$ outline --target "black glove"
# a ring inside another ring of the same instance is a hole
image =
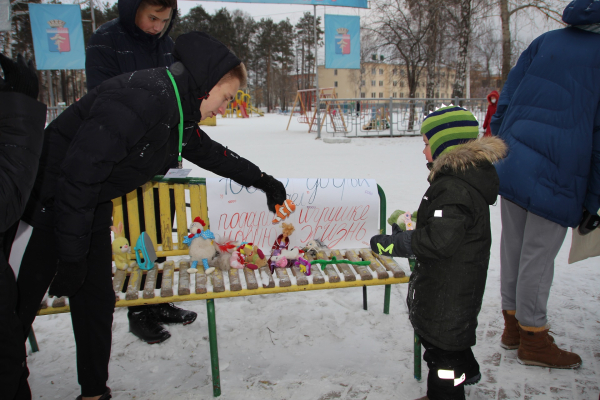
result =
[[[275,205],[283,203],[286,199],[286,193],[284,185],[279,181],[271,176],[263,172],[260,178],[252,185],[256,188],[261,190],[265,192],[267,199],[267,205],[269,210],[274,213],[276,212]]]
[[[85,260],[74,262],[59,261],[57,265],[57,271],[49,289],[49,294],[56,297],[65,296],[72,296],[76,294],[83,284],[87,274],[87,264]]]
[[[396,225],[398,232],[392,235],[377,235],[372,237],[370,241],[370,248],[376,253],[381,255],[397,257],[403,257],[407,258],[414,255],[411,246],[411,238],[414,231],[401,231],[399,227]]]
[[[595,214],[591,214],[587,209],[584,209],[582,220],[578,228],[580,235],[586,235],[598,227],[600,223],[600,216]]]
[[[26,64],[22,55],[18,54],[16,62],[8,58],[2,54],[0,54],[0,64],[4,73],[4,80],[0,80],[0,91],[19,92],[35,99],[37,99],[39,91],[38,78],[32,60],[31,60]]]

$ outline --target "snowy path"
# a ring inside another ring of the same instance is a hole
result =
[[[362,311],[361,288],[216,300],[222,392],[220,399],[303,400],[351,399],[390,400],[414,399],[425,394],[426,383],[414,381],[412,372],[413,336],[404,301],[408,285],[393,285],[390,315],[383,315],[383,287],[369,287],[369,311]],[[597,400],[600,390],[600,258],[569,265],[566,261],[570,244],[570,231],[557,260],[554,282],[548,308],[554,336],[559,346],[580,353],[584,365],[577,371],[520,366],[516,360],[516,351],[506,351],[499,346],[503,323],[500,307],[499,264],[500,209],[492,206],[493,249],[483,307],[479,318],[478,343],[473,350],[481,365],[483,377],[480,383],[467,388],[467,399],[562,399]],[[421,138],[353,139],[350,144],[327,144],[306,133],[307,126],[293,121],[289,131],[284,131],[289,117],[268,114],[265,118],[237,119],[218,119],[218,127],[205,127],[211,137],[253,161],[266,172],[278,177],[375,178],[386,192],[389,213],[397,208],[415,211],[428,184]],[[118,309],[115,314],[109,384],[115,399],[210,399],[212,395],[205,301],[183,303],[184,307],[198,312],[198,321],[188,326],[169,326],[172,338],[159,345],[146,345],[129,333],[126,309]],[[31,387],[34,399],[74,399],[79,393],[75,365],[75,350],[69,314],[38,317],[34,325],[41,351],[29,357]],[[197,168],[192,174],[199,176],[212,176]],[[397,260],[408,271],[406,260]],[[423,364],[423,377],[428,373]]]

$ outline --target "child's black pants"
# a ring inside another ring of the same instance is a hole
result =
[[[427,397],[431,400],[465,400],[464,384],[466,380],[479,373],[479,367],[470,347],[464,350],[458,351],[452,351],[444,350],[435,346],[422,339],[422,344],[425,349],[424,358],[429,368],[429,372],[427,382]]]

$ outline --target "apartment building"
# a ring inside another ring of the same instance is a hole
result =
[[[378,62],[366,62],[361,64],[361,69],[325,69],[323,65],[318,66],[319,84],[320,88],[335,87],[338,98],[404,98],[409,97],[409,92],[406,66]],[[452,84],[455,78],[455,73],[454,69],[443,67],[438,69],[438,84],[435,91],[435,98],[449,98],[452,93]],[[427,73],[424,69],[414,94],[416,98],[423,98],[426,94]]]

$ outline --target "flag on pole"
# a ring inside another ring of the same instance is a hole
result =
[[[80,5],[44,4],[29,3],[29,9],[31,26],[37,70],[72,69],[85,69],[85,53]]]
[[[325,15],[325,68],[356,69],[360,69],[360,16]]]

